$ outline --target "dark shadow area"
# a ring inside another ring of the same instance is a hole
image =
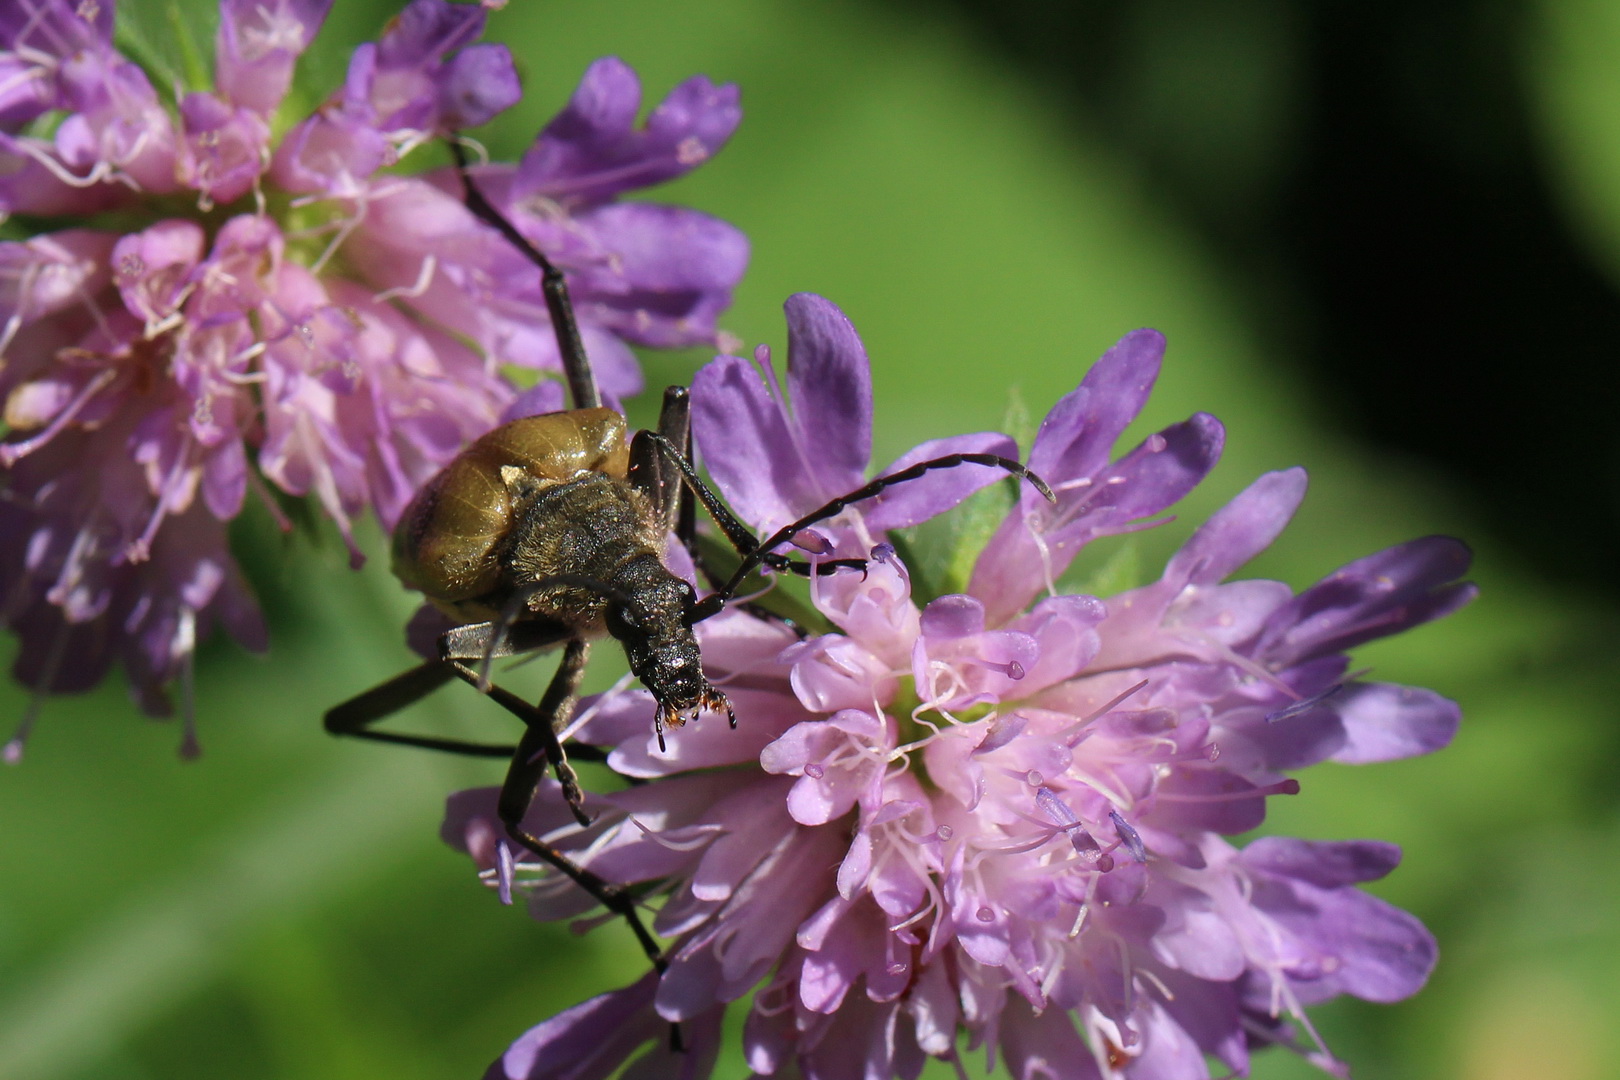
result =
[[[1313,3],[1304,0],[1148,0],[1132,5],[1042,0],[889,0],[898,9],[952,14],[988,49],[1013,62],[1084,130],[1110,141],[1228,264],[1251,276],[1244,292],[1259,299],[1253,315],[1273,353],[1301,367],[1350,436],[1433,463],[1454,480],[1493,528],[1549,578],[1620,593],[1620,570],[1612,556],[1620,523],[1620,452],[1608,428],[1620,404],[1620,297],[1563,219],[1537,152],[1521,70],[1529,10],[1523,2],[1440,0]]]

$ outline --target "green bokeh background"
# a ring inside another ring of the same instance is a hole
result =
[[[1620,1076],[1620,838],[1600,736],[1615,719],[1617,614],[1599,598],[1546,586],[1480,526],[1477,506],[1418,464],[1334,434],[1333,402],[1313,398],[1290,357],[1267,345],[1268,293],[1202,245],[1104,142],[1086,138],[952,20],[882,7],[770,0],[514,2],[492,24],[519,56],[528,97],[483,136],[497,157],[514,157],[595,57],[614,52],[637,66],[653,99],[694,71],[743,85],[746,121],[731,147],[697,174],[657,193],[736,221],[753,239],[753,264],[724,325],[744,341],[782,343],[781,299],[804,289],[835,299],[860,327],[873,360],[880,462],[924,438],[1002,425],[1011,407],[1038,417],[1124,331],[1149,324],[1168,333],[1171,352],[1142,432],[1207,409],[1228,425],[1227,456],[1175,523],[1141,540],[1142,564],[1152,567],[1206,514],[1263,470],[1305,464],[1313,489],[1292,530],[1251,569],[1302,586],[1357,555],[1427,532],[1460,534],[1475,546],[1482,600],[1456,617],[1358,654],[1382,678],[1431,686],[1463,703],[1466,724],[1452,749],[1425,760],[1306,772],[1300,797],[1274,800],[1268,829],[1316,838],[1382,837],[1404,845],[1407,863],[1374,891],[1419,914],[1441,938],[1442,965],[1422,995],[1390,1008],[1342,1001],[1313,1012],[1330,1045],[1364,1077],[1582,1080]],[[501,907],[435,834],[445,793],[499,778],[499,766],[329,739],[318,731],[322,709],[405,665],[398,629],[412,606],[378,560],[351,575],[333,538],[285,540],[251,516],[238,534],[272,623],[274,650],[261,660],[215,642],[203,650],[197,689],[206,755],[195,765],[176,760],[177,732],[137,719],[121,686],[51,703],[23,766],[0,773],[0,1079],[25,1080],[232,1078],[472,1078],[525,1027],[582,997],[632,980],[644,962],[617,927],[578,937]],[[1620,278],[1620,8],[1602,0],[1544,0],[1523,51],[1525,83],[1573,226]],[[1156,115],[1231,146],[1231,164],[1211,184],[1263,183],[1268,152],[1253,116],[1287,113],[1286,87],[1235,77],[1224,101],[1168,80]],[[343,1],[308,64],[316,85],[332,85],[349,46],[374,32],[388,8]],[[469,695],[446,692],[411,715],[415,727],[497,733],[501,717]],[[651,384],[687,380],[702,356],[649,357]],[[1256,1077],[1318,1075],[1281,1051],[1258,1059]],[[1200,49],[1198,34],[1168,34],[1165,48]],[[7,687],[0,715],[20,716],[24,698]],[[733,1050],[718,1075],[747,1075]]]

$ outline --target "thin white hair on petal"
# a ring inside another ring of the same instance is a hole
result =
[[[628,690],[635,677],[633,673],[627,672],[614,682],[611,686],[596,697],[588,707],[580,711],[558,735],[559,742],[563,742],[573,737],[603,709]]]

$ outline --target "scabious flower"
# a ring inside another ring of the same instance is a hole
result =
[[[0,243],[0,383],[6,429],[0,444],[0,613],[23,640],[15,674],[38,692],[85,689],[121,659],[143,709],[167,712],[166,684],[187,673],[195,643],[218,624],[251,649],[264,647],[263,622],[229,552],[224,529],[251,491],[280,516],[271,491],[312,498],[337,525],[358,563],[350,522],[369,507],[389,528],[419,484],[499,416],[515,393],[500,365],[555,369],[559,362],[536,268],[462,206],[459,180],[450,169],[410,176],[394,168],[422,143],[482,124],[518,100],[521,91],[506,47],[478,42],[486,15],[475,5],[413,0],[376,40],[355,50],[343,85],[309,117],[284,116],[296,61],[322,24],[331,0],[221,0],[213,85],[170,97],[115,46],[112,3],[18,0],[0,10],[0,208],[15,238]],[[623,398],[641,387],[629,343],[663,347],[709,342],[747,258],[746,240],[732,226],[684,208],[619,201],[621,193],[683,174],[719,150],[739,120],[736,89],[696,77],[682,84],[638,127],[640,91],[634,72],[613,58],[593,63],[567,107],[542,131],[519,163],[475,169],[492,202],[569,274],[584,338],[604,390]],[[5,754],[19,756],[28,720]]]
[[[1392,1002],[1418,990],[1435,962],[1435,941],[1415,918],[1355,888],[1390,872],[1400,855],[1389,843],[1260,838],[1240,848],[1229,838],[1260,826],[1268,798],[1300,790],[1288,773],[1323,760],[1366,764],[1425,753],[1447,744],[1460,718],[1454,704],[1426,690],[1366,681],[1348,671],[1347,648],[1446,614],[1471,599],[1465,547],[1444,537],[1413,541],[1350,564],[1297,595],[1282,582],[1227,579],[1281,532],[1306,491],[1301,469],[1264,475],[1195,532],[1155,582],[1106,599],[1063,592],[1063,573],[1091,540],[1143,527],[1197,484],[1218,459],[1224,432],[1204,413],[1162,430],[1115,460],[1111,446],[1140,410],[1160,368],[1163,338],[1138,330],[1113,347],[1044,419],[1028,461],[1059,495],[1055,506],[1026,489],[978,557],[966,593],[920,599],[885,532],[944,511],[993,478],[986,469],[962,468],[898,488],[819,527],[827,557],[871,556],[869,569],[815,579],[813,601],[838,631],[806,639],[734,607],[699,627],[706,666],[737,708],[738,730],[706,718],[657,752],[644,691],[617,692],[585,703],[574,733],[639,784],[589,800],[598,819],[582,830],[548,781],[526,823],[600,876],[663,895],[654,928],[670,940],[667,970],[573,1008],[527,1033],[490,1067],[489,1078],[605,1078],[634,1054],[631,1076],[707,1076],[724,1006],[753,994],[743,1037],[756,1075],[915,1077],[929,1056],[957,1063],[963,1041],[1020,1080],[1192,1080],[1209,1076],[1209,1057],[1246,1076],[1252,1048],[1286,1043],[1337,1076],[1346,1072],[1315,1036],[1303,1008],[1341,994]],[[694,384],[696,435],[716,482],[740,515],[767,529],[859,484],[869,455],[871,410],[865,355],[852,326],[826,301],[802,295],[789,301],[788,401],[768,361],[718,357]],[[535,916],[566,919],[590,910],[588,896],[540,867],[513,866],[486,789],[452,796],[443,834],[504,888],[527,889]],[[688,1050],[674,1057],[665,1023],[681,1022]],[[965,441],[1001,453],[997,435]],[[949,451],[936,443],[905,460]]]

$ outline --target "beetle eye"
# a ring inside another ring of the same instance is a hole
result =
[[[634,611],[628,607],[615,604],[609,607],[607,614],[610,633],[616,637],[623,637],[630,633],[639,632],[641,628]]]

